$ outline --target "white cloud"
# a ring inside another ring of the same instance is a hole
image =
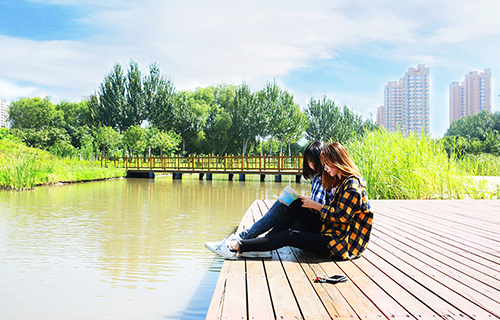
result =
[[[499,7],[496,0],[475,1],[467,0],[425,0],[403,3],[394,0],[290,1],[241,1],[219,0],[175,1],[153,0],[140,1],[54,0],[35,0],[41,2],[82,8],[82,13],[89,13],[79,21],[95,32],[92,37],[74,41],[36,41],[0,36],[0,42],[6,50],[0,50],[0,98],[15,98],[16,94],[50,94],[55,100],[64,99],[75,100],[94,91],[116,61],[126,67],[130,59],[136,60],[144,73],[149,63],[158,62],[166,75],[172,78],[177,89],[187,89],[219,83],[249,83],[255,89],[260,89],[266,81],[288,77],[297,69],[306,70],[321,59],[334,59],[339,79],[354,69],[361,78],[366,64],[362,63],[363,57],[383,60],[385,70],[387,62],[407,66],[385,78],[364,77],[365,81],[385,79],[380,83],[372,83],[356,88],[337,86],[335,98],[350,106],[355,104],[358,110],[371,111],[383,101],[371,91],[362,89],[369,86],[377,88],[403,75],[407,68],[423,63],[431,67],[431,75],[447,72],[447,76],[460,77],[472,68],[500,68],[495,55],[500,47],[495,35],[500,31],[500,20],[496,17]],[[349,60],[347,55],[353,51],[358,55],[357,61]],[[298,87],[307,78],[294,81]],[[350,75],[350,84],[355,76]],[[310,89],[303,89],[302,95]]]

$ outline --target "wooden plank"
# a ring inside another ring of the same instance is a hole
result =
[[[349,281],[336,286],[340,293],[348,302],[358,318],[363,319],[384,319],[386,318],[370,299],[367,298],[352,281]],[[324,271],[326,275],[344,274],[338,263],[330,262],[332,263],[321,263],[321,266]],[[345,263],[351,263],[349,260]]]
[[[372,239],[370,245],[371,251],[375,253],[384,260],[389,263],[408,276],[412,280],[417,282],[435,294],[436,296],[445,300],[468,316],[473,318],[486,319],[492,316],[496,316],[493,310],[488,310],[488,308],[474,302],[468,294],[462,292],[467,289],[462,286],[457,288],[456,283],[450,280],[441,278],[436,278],[433,273],[428,271],[428,267],[426,267],[416,259],[402,251],[389,250],[378,245],[376,239]]]
[[[304,319],[331,319],[326,309],[318,297],[309,280],[304,273],[300,264],[295,258],[289,247],[278,249],[278,253],[292,290],[301,312]],[[278,291],[277,294],[281,294]]]
[[[271,298],[264,266],[262,259],[246,259],[247,274],[248,315],[248,319],[275,319],[274,311],[271,302]]]
[[[303,319],[303,318],[287,277],[276,251],[274,251],[272,260],[268,259],[264,259],[264,263],[266,271],[269,288],[271,294],[272,302],[276,317],[276,319]]]
[[[337,264],[342,271],[364,296],[374,304],[378,310],[388,318],[397,318],[410,317],[410,313],[401,306],[393,297],[383,290],[364,273],[351,261],[339,262]]]
[[[209,308],[207,312],[206,319],[222,319],[222,312],[225,296],[226,298],[225,292],[226,280],[229,274],[230,263],[226,261],[223,263],[214,291]]]
[[[481,292],[481,288],[486,294],[491,295],[500,294],[500,272],[498,272],[498,265],[479,256],[463,253],[468,248],[461,248],[458,250],[454,247],[442,242],[440,243],[433,243],[419,238],[414,234],[386,225],[385,228],[378,228],[387,237],[377,238],[384,242],[393,243],[397,242],[400,250],[403,247],[421,260],[425,260],[427,264],[444,273],[448,276],[452,276],[456,279],[462,279],[463,283],[471,283],[470,286]]]
[[[387,209],[380,214],[381,218],[385,218],[395,222],[404,223],[417,228],[422,228],[426,230],[431,230],[439,234],[453,235],[456,237],[461,237],[466,239],[466,241],[475,243],[485,248],[489,248],[489,251],[494,251],[498,252],[498,249],[500,242],[496,239],[498,232],[484,232],[485,226],[477,227],[472,227],[458,217],[448,217],[448,220],[435,220],[431,215],[423,216],[421,211],[411,213],[407,211]],[[499,230],[497,226],[495,230]]]
[[[222,311],[222,315],[221,319],[248,319],[247,306],[247,297],[245,260],[234,260],[232,261],[227,261],[230,265],[229,272],[226,279],[225,294]]]
[[[441,317],[447,319],[456,319],[465,317],[462,312],[454,307],[444,300],[438,297],[426,288],[414,281],[406,274],[402,272],[391,264],[381,258],[370,250],[366,250],[361,258],[353,262],[358,266],[362,268],[364,272],[377,278],[376,282],[383,288],[389,292],[406,309],[417,319],[428,319],[431,317],[423,317],[428,315],[430,309]],[[428,308],[421,307],[421,304]]]
[[[292,249],[295,256],[300,262],[305,273],[312,285],[318,296],[323,303],[329,314],[332,318],[339,319],[359,319],[355,312],[339,291],[337,286],[345,285],[344,283],[333,285],[328,283],[312,282],[318,277],[327,277],[331,275],[326,274],[322,267],[323,264],[330,264],[333,262],[328,258],[315,256],[297,249]]]

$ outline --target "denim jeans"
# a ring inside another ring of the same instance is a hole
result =
[[[261,234],[269,230],[275,226],[276,222],[280,219],[283,214],[289,208],[283,204],[279,201],[275,201],[275,202],[264,216],[254,223],[251,228],[243,231],[238,235],[242,239],[252,239],[257,237]]]
[[[286,214],[282,216],[271,231],[264,237],[253,239],[245,239],[240,242],[240,252],[257,251],[265,251],[274,250],[286,246],[291,246],[314,253],[329,256],[331,253],[327,246],[332,239],[328,236],[320,234],[322,224],[317,214],[308,209],[302,207],[302,201],[296,200],[290,206]],[[300,219],[305,227],[302,231],[290,229],[296,222]]]

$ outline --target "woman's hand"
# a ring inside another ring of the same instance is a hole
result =
[[[311,199],[311,198],[299,195],[298,196],[301,200],[302,198],[302,207],[312,209],[317,211],[321,211],[322,207],[322,204],[319,203]]]

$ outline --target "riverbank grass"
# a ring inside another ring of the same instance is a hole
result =
[[[500,198],[500,191],[498,187],[491,187],[486,180],[472,177],[485,170],[479,170],[480,165],[471,160],[467,163],[454,157],[449,158],[442,144],[438,141],[424,135],[397,132],[389,133],[383,130],[368,133],[365,137],[347,144],[348,150],[367,181],[369,197],[373,199],[463,199],[467,198],[480,199],[493,199]],[[479,164],[485,162],[477,160]]]
[[[45,151],[27,147],[21,144],[6,140],[0,140],[0,188],[20,190],[31,189],[38,185],[54,184],[64,182],[74,182],[106,179],[111,178],[122,177],[126,175],[126,170],[119,168],[102,168],[99,162],[95,163],[74,159],[68,159],[56,157]]]

